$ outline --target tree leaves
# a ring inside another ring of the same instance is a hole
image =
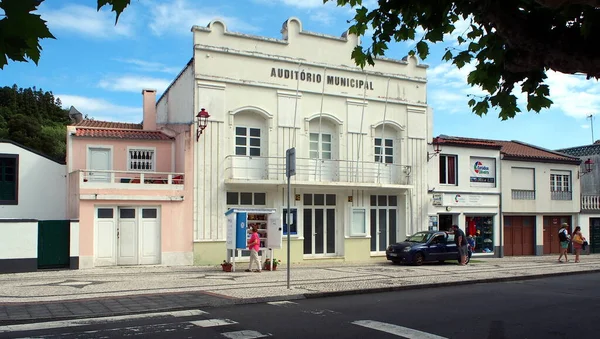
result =
[[[115,26],[118,22],[119,17],[124,10],[129,4],[130,6],[130,0],[98,0],[98,4],[97,8],[98,12],[103,6],[108,5],[112,6],[111,12],[112,11],[116,13]]]

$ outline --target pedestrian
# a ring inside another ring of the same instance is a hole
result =
[[[460,265],[462,266],[466,265],[466,261],[468,250],[468,243],[465,234],[457,225],[453,225],[452,227],[454,234],[454,239],[456,246],[457,246],[460,257]]]
[[[582,235],[581,232],[581,227],[577,226],[574,231],[572,235],[573,248],[575,252],[575,263],[579,263],[580,261],[580,255],[585,239]]]
[[[565,258],[565,262],[568,262],[567,252],[568,246],[570,242],[570,237],[569,233],[567,229],[569,225],[566,223],[562,223],[561,228],[559,232],[560,254],[558,260],[558,262],[562,263],[561,259],[564,255]]]
[[[258,255],[258,251],[260,250],[260,241],[256,226],[251,226],[251,235],[249,240],[247,244],[250,251],[250,257],[249,268],[244,271],[251,272],[253,263],[256,263],[258,269],[253,272],[261,273],[261,262]]]
[[[467,237],[468,247],[468,256],[469,260],[470,260],[475,249],[476,245],[475,239],[474,238],[472,234],[471,234]]]

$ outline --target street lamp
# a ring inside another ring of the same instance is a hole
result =
[[[196,140],[198,141],[200,136],[205,128],[207,127],[208,123],[208,119],[211,115],[203,108],[202,108],[196,117],[198,122],[197,129],[197,136]]]
[[[584,163],[583,175],[584,174],[590,173],[593,169],[594,162],[590,159],[592,158],[588,158]]]
[[[432,144],[434,147],[433,151],[432,153],[428,152],[428,161],[432,159],[434,156],[438,155],[441,151],[440,143],[441,139],[439,137],[435,137],[433,140]]]

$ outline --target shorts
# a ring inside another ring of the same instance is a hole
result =
[[[466,246],[459,246],[458,248],[460,257],[461,256],[467,256],[468,252],[468,246],[464,245]]]
[[[569,244],[569,242],[567,241],[561,241],[560,243],[561,249],[567,249]]]

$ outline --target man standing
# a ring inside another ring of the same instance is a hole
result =
[[[561,224],[561,228],[559,231],[560,253],[558,260],[557,261],[562,263],[561,257],[562,258],[563,254],[565,258],[565,262],[568,262],[567,254],[568,246],[570,242],[570,237],[568,229],[567,231],[568,225],[567,223],[563,223]]]
[[[454,234],[454,240],[459,252],[461,262],[459,264],[463,266],[466,265],[466,261],[468,249],[468,243],[465,234],[457,225],[453,225],[452,227]]]

